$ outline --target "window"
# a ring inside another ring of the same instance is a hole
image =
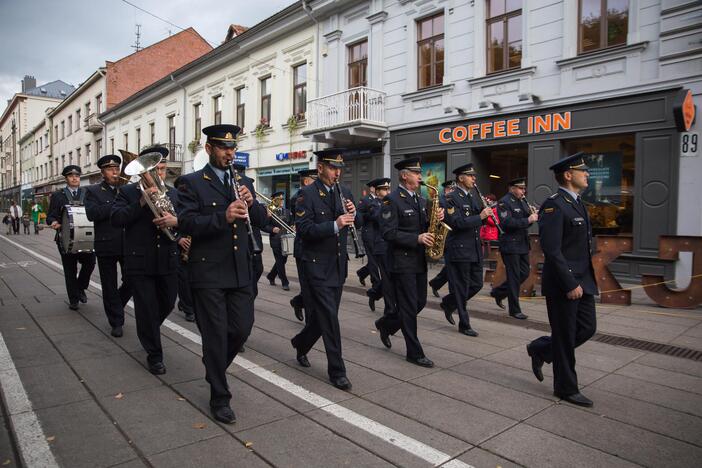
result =
[[[240,87],[235,90],[236,104],[236,125],[240,127],[243,133],[245,122],[245,112],[244,91],[244,87]]]
[[[64,168],[66,167],[66,159],[65,154],[61,156],[61,167]],[[57,166],[57,174],[61,172]]]
[[[79,167],[81,164],[81,148],[76,148],[75,155],[76,153],[76,163]]]
[[[193,140],[199,140],[201,133],[202,128],[201,113],[201,103],[197,103],[193,106],[194,124],[194,136]]]
[[[69,165],[73,164],[73,152],[71,151],[69,151],[68,156],[68,161]]]
[[[444,69],[444,15],[443,13],[421,20],[417,22],[418,52],[418,88],[420,89],[443,84]]]
[[[61,139],[64,139],[65,137],[65,121],[61,121]]]
[[[221,124],[222,99],[222,95],[218,95],[213,97],[214,122],[215,126]]]
[[[125,151],[128,151],[128,133],[124,133],[123,136],[123,146]]]
[[[153,145],[155,142],[155,122],[154,124],[153,122],[149,124],[150,140],[150,145]]]
[[[55,144],[58,140],[59,131],[58,129],[58,125],[55,125],[54,130],[53,141]]]
[[[73,129],[73,118],[72,116],[68,116],[67,127],[67,135],[69,135],[72,133]]]
[[[260,79],[261,106],[261,124],[266,126],[270,126],[271,110],[271,76]]]
[[[97,139],[99,140],[96,140],[95,148],[96,154],[96,159],[99,159],[102,155],[102,139]],[[86,156],[86,165],[87,165],[91,164],[91,160]]]
[[[96,96],[96,107],[95,112],[98,116],[102,111],[102,94],[100,94]]]
[[[39,143],[39,152],[43,151],[44,146],[43,143],[43,138],[44,137],[40,136]]]
[[[142,129],[138,128],[136,130],[136,150],[137,152],[141,151],[141,130]]]
[[[522,0],[487,0],[487,22],[486,26],[487,36],[487,73],[493,73],[521,67],[522,49]]]
[[[306,111],[306,95],[307,73],[307,64],[303,63],[293,68],[293,111],[294,115],[303,118]]]
[[[87,126],[90,114],[90,102],[86,102],[84,106],[85,110],[85,115],[84,126]]]
[[[115,150],[114,138],[110,138],[110,154],[114,154]]]
[[[80,124],[81,118],[81,111],[79,108],[76,112],[76,123],[75,130],[78,131],[80,130],[81,122]]]
[[[348,87],[353,88],[361,86],[367,86],[367,66],[368,52],[367,48],[368,44],[367,40],[348,46]]]
[[[91,160],[91,146],[90,144],[86,144],[85,147],[85,153],[86,161],[88,161],[88,164]]]
[[[628,28],[628,14],[629,0],[579,0],[579,53],[585,53],[626,43]]]
[[[169,155],[174,161],[175,153],[176,135],[175,118],[174,114],[167,117],[168,131],[168,143]]]
[[[635,171],[635,135],[620,135],[618,136],[573,140],[566,142],[565,147],[569,154],[582,151],[586,153],[585,160],[589,167],[588,171],[590,175],[587,189],[582,195],[582,199],[587,207],[591,220],[593,235],[604,234],[633,234]]]

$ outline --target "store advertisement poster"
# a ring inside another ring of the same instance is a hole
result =
[[[590,175],[588,181],[588,189],[584,192],[582,197],[584,201],[596,204],[613,204],[618,205],[621,203],[622,177],[622,152],[608,152],[606,153],[593,153],[586,156],[586,162],[589,167],[588,171]]]
[[[437,162],[424,162],[421,164],[422,168],[422,180],[427,184],[437,188],[440,194],[442,190],[441,184],[445,183],[446,177],[445,178],[446,170],[446,162],[441,161]],[[422,187],[422,195],[426,198],[428,198],[428,193],[426,187]]]

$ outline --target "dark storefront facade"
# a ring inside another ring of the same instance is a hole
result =
[[[494,193],[498,198],[506,193],[508,181],[519,176],[528,176],[528,200],[537,206],[558,188],[548,167],[564,155],[582,151],[588,154],[590,169],[590,185],[583,197],[593,222],[593,234],[633,236],[633,252],[623,256],[609,266],[612,271],[621,277],[636,277],[642,274],[673,274],[673,263],[657,259],[659,235],[676,234],[679,166],[679,135],[674,116],[674,104],[683,90],[676,88],[663,91],[556,107],[536,107],[529,111],[424,127],[391,131],[391,164],[410,156],[421,156],[427,183],[438,185],[447,178],[453,178],[452,169],[472,161],[479,175],[477,183],[483,194]]]

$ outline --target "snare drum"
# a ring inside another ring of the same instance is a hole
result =
[[[281,249],[282,255],[287,256],[293,253],[294,247],[295,234],[286,233],[280,235]]]
[[[83,252],[93,252],[94,248],[94,227],[92,222],[88,220],[84,206],[70,205],[65,205],[63,213],[60,234],[60,243],[63,253],[70,254],[75,254]]]

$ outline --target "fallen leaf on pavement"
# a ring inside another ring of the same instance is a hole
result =
[[[16,330],[26,330],[26,327],[17,327]]]
[[[124,398],[124,394],[120,392],[121,393],[116,394],[114,398],[120,400]]]
[[[185,398],[181,397],[177,397],[177,400],[180,401],[185,401]]]
[[[246,448],[249,448],[253,446],[253,443],[249,441],[246,441],[244,444]]]
[[[49,436],[45,438],[47,439],[46,440],[50,442],[54,441],[55,440],[55,436]]]
[[[6,459],[2,464],[4,466],[10,465],[11,464],[11,460],[10,459]]]
[[[198,429],[203,429],[207,426],[206,425],[205,423],[195,423],[194,425],[193,423],[193,428]]]

